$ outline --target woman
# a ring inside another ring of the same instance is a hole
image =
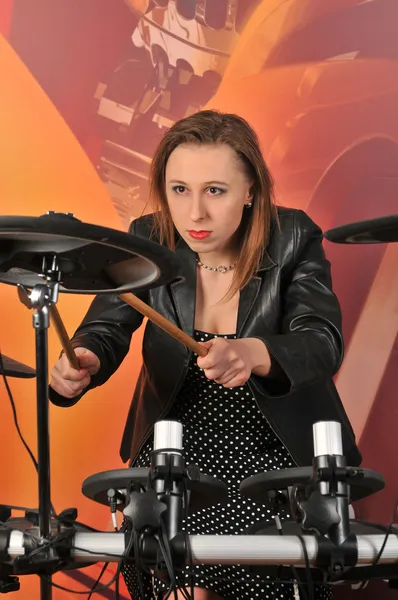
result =
[[[274,207],[272,179],[262,156],[255,133],[243,119],[233,115],[204,110],[175,124],[165,135],[153,159],[150,180],[155,213],[135,220],[129,229],[134,235],[152,238],[174,250],[181,259],[182,277],[168,285],[139,294],[142,299],[205,345],[209,353],[200,359],[151,323],[147,323],[143,345],[143,365],[127,420],[120,456],[134,466],[148,466],[154,422],[165,417],[183,422],[186,462],[199,464],[201,471],[224,480],[230,486],[228,507],[217,507],[191,515],[185,526],[190,534],[209,533],[231,534],[241,532],[255,522],[272,520],[266,508],[239,498],[238,485],[245,477],[260,471],[312,464],[312,423],[319,420],[339,420],[342,424],[344,450],[350,464],[357,465],[360,460],[353,433],[331,378],[341,365],[343,353],[340,306],[332,290],[329,265],[323,253],[321,231],[303,211]],[[72,370],[63,355],[52,370],[51,400],[62,407],[74,404],[84,392],[105,382],[119,366],[129,349],[130,337],[143,321],[141,315],[116,297],[101,296],[95,299],[72,340],[81,364],[81,371]],[[240,567],[200,566],[195,568],[197,590],[195,599],[294,598],[292,585],[263,583]],[[137,591],[135,578],[125,574],[132,595]],[[330,598],[329,589],[320,587],[317,598]]]

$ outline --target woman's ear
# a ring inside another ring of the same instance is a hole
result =
[[[247,192],[245,198],[245,206],[247,207],[251,207],[252,205],[253,198],[254,194],[254,185],[252,185]]]

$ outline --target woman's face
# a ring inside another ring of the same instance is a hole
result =
[[[212,144],[210,145],[180,145],[171,154],[166,166],[165,187],[168,204],[175,227],[181,236],[194,251],[201,254],[211,252],[229,252],[234,249],[235,235],[242,219],[242,214],[246,204],[251,201],[251,183],[245,174],[243,165],[233,149],[223,144]]]

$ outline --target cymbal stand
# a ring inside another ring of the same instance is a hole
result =
[[[33,310],[33,325],[35,332],[36,370],[37,422],[38,464],[39,527],[40,540],[43,546],[43,553],[48,552],[44,546],[51,538],[51,501],[50,468],[49,412],[48,385],[48,330],[50,323],[50,305],[57,303],[61,276],[56,257],[47,255],[42,258],[42,271],[40,275],[43,279],[43,284],[37,284],[30,290],[18,284],[18,293],[20,301],[26,306]],[[51,600],[52,594],[51,573],[41,573],[40,578],[40,600]]]

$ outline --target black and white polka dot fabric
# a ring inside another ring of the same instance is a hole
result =
[[[184,426],[184,456],[187,464],[197,464],[202,472],[220,479],[228,485],[229,501],[226,506],[216,506],[196,512],[187,518],[184,527],[190,534],[240,534],[257,521],[273,523],[273,517],[266,507],[243,498],[239,493],[239,485],[242,480],[258,472],[287,468],[294,466],[291,456],[277,437],[260,411],[247,385],[229,390],[207,379],[196,363],[197,357],[193,356],[185,382],[167,418],[180,421]],[[197,565],[193,567],[195,585],[213,590],[226,600],[295,600],[299,597],[292,584],[277,583],[249,573],[244,567],[232,565]],[[132,598],[140,598],[136,572],[132,565],[126,565],[122,571]],[[161,598],[162,586],[156,582],[152,585],[148,576],[145,582],[145,600]],[[153,440],[147,443],[134,463],[135,467],[149,466]],[[316,587],[316,600],[327,600],[334,597],[328,587]],[[195,338],[199,341],[209,341],[215,335],[195,331]],[[236,336],[222,336],[229,339]],[[289,515],[281,515],[282,519]]]

